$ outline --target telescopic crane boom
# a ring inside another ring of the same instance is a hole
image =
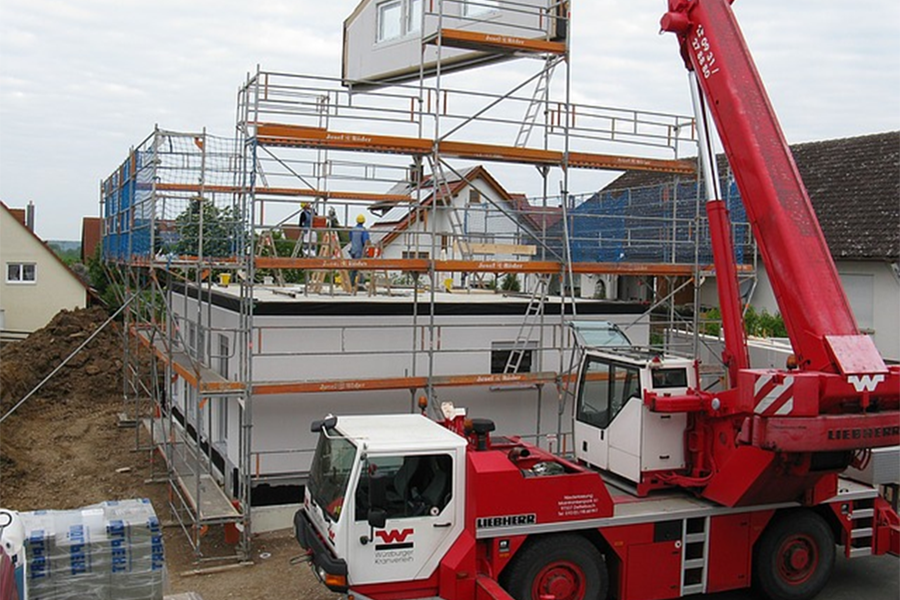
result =
[[[732,169],[796,356],[796,364],[784,371],[746,369],[743,334],[728,335],[726,361],[732,361],[733,389],[714,397],[700,392],[675,398],[646,397],[647,402],[658,412],[694,412],[692,463],[695,486],[702,479],[703,494],[728,505],[777,500],[806,486],[809,499],[834,493],[834,475],[851,461],[852,453],[900,443],[900,367],[886,365],[870,337],[860,332],[798,170],[733,13],[730,0],[670,0],[660,27],[677,35],[685,65],[695,74],[704,102],[712,116]],[[717,266],[733,260],[726,222],[720,215],[710,220]],[[723,322],[739,323],[741,303],[736,294],[726,294],[722,299]],[[736,431],[736,445],[713,442],[730,430]],[[720,290],[735,289],[731,281],[720,282]],[[729,281],[735,275],[722,273]]]

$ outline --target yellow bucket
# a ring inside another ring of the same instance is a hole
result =
[[[226,273],[222,273],[218,275],[218,279],[219,285],[224,287],[229,285],[231,280],[231,274]]]

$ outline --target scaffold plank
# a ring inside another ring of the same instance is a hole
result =
[[[159,339],[152,340],[146,331],[142,331],[132,328],[132,333],[144,346],[153,351],[158,358],[172,368],[174,372],[184,379],[186,383],[195,388],[202,394],[212,394],[242,391],[245,387],[242,383],[229,380],[221,376],[218,372],[201,365],[199,369],[195,369],[190,358],[185,352],[168,349],[163,340]]]
[[[430,381],[426,376],[411,377],[315,381],[258,382],[253,384],[252,391],[254,395],[264,395],[306,393],[370,391],[387,390],[403,390],[424,389]],[[535,373],[493,374],[472,374],[435,376],[431,378],[431,386],[436,387],[467,387],[509,385],[530,385],[555,383],[558,375],[554,372],[537,372]]]
[[[449,157],[497,162],[508,162],[561,167],[564,163],[573,168],[625,171],[648,171],[678,174],[693,174],[696,168],[690,161],[647,158],[578,152],[569,153],[567,162],[564,153],[560,151],[445,140],[436,143],[429,139],[332,131],[322,128],[270,123],[256,123],[256,140],[260,145],[267,146],[322,148],[416,155],[422,156],[430,154],[436,150],[439,154]]]
[[[411,196],[402,194],[385,194],[345,191],[332,191],[302,188],[267,187],[263,186],[252,189],[255,194],[285,197],[313,197],[323,199],[332,199],[383,202],[410,202],[414,200]],[[198,184],[172,183],[157,183],[155,187],[157,192],[200,193],[204,192],[219,193],[241,193],[250,190],[241,186],[204,185]]]
[[[566,42],[560,42],[514,36],[445,28],[423,40],[426,43],[435,45],[439,43],[444,46],[491,53],[524,53],[561,55],[567,52]]]
[[[384,258],[364,259],[347,259],[259,257],[255,259],[257,268],[277,269],[324,270],[351,270],[366,271],[379,270],[421,272],[427,272],[432,270],[432,261],[425,259],[388,259]],[[565,264],[554,261],[517,261],[439,260],[433,262],[435,272],[547,273],[561,273]],[[572,264],[572,272],[578,274],[648,275],[667,276],[692,276],[695,272],[695,265],[671,263],[611,263],[581,262]],[[738,270],[747,271],[749,267]]]

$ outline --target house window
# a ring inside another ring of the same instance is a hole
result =
[[[478,15],[497,10],[499,4],[498,0],[466,0],[464,4],[464,15],[467,16]]]
[[[228,418],[229,398],[225,397],[220,399],[218,403],[216,435],[216,441],[222,443],[226,443],[228,436]]]
[[[468,202],[471,206],[471,204],[481,204],[481,195],[478,189],[474,188],[469,188],[469,195]]]
[[[403,251],[401,256],[403,260],[415,259],[426,260],[430,258],[429,252],[425,251],[421,252],[409,251]]]
[[[377,42],[387,41],[407,35],[420,30],[422,21],[423,7],[422,0],[388,0],[377,5]]]
[[[874,274],[853,274],[841,273],[840,278],[859,327],[865,332],[869,333],[874,331],[875,321],[874,317],[875,307],[875,285]]]
[[[380,42],[396,38],[402,35],[402,0],[391,0],[377,5],[377,41]]]
[[[513,368],[510,372],[521,373],[533,372],[533,357],[536,346],[536,342],[529,342],[525,344],[517,344],[514,342],[492,342],[491,359],[491,374],[498,374],[505,373],[507,364],[511,364],[511,367],[515,367],[518,362],[518,368]],[[517,356],[521,353],[521,357]]]
[[[409,0],[407,6],[406,33],[410,33],[418,31],[421,29],[422,19],[422,12],[423,0]]]
[[[36,283],[36,263],[7,263],[6,278],[6,283]]]
[[[223,377],[227,379],[229,376],[229,357],[230,353],[229,342],[229,338],[223,334],[219,334],[218,355],[217,357],[218,361],[218,373]]]

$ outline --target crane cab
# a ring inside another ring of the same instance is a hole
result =
[[[655,413],[643,402],[645,392],[651,391],[661,395],[683,395],[690,389],[697,389],[697,373],[694,361],[685,358],[669,357],[638,348],[617,348],[608,350],[585,349],[582,356],[576,392],[574,434],[576,458],[581,462],[634,484],[639,494],[662,485],[657,476],[662,472],[669,472],[685,468],[685,433],[688,423],[688,415]]]

